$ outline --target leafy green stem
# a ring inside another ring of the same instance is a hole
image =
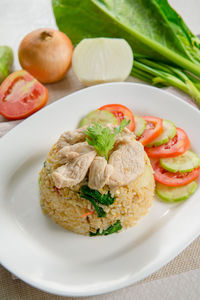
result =
[[[197,104],[200,109],[200,85],[198,85],[198,83],[192,81],[191,79],[192,77],[189,78],[186,73],[182,70],[172,66],[166,65],[162,63],[155,62],[145,59],[141,59],[137,61],[134,62],[134,66],[132,70],[132,75],[137,77],[138,71],[142,71],[144,73],[142,74],[147,73],[148,77],[150,74],[152,77],[152,83],[155,85],[162,84],[166,86],[173,86],[177,88],[190,95],[195,103]],[[143,79],[145,79],[145,75],[144,74]]]

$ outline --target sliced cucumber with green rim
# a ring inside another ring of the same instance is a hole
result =
[[[156,194],[162,199],[168,202],[177,202],[185,200],[191,196],[196,190],[198,185],[197,185],[196,181],[194,181],[186,185],[182,186],[173,187],[164,185],[160,183],[157,183],[156,186]]]
[[[200,160],[199,156],[195,153],[191,151],[188,150],[183,154],[176,157],[170,158],[166,158],[160,159],[160,163],[162,167],[168,171],[175,173],[178,172],[182,173],[189,172],[193,171],[194,168],[196,168],[200,166]]]
[[[140,137],[143,133],[146,127],[147,122],[141,117],[135,116],[134,115],[135,121],[135,127],[134,134],[138,137]]]
[[[151,144],[146,145],[146,147],[159,146],[166,143],[176,135],[176,127],[173,122],[167,120],[163,120],[163,130],[162,134],[150,143]]]
[[[86,125],[89,125],[95,122],[100,124],[102,125],[106,125],[109,123],[113,123],[111,124],[117,125],[119,124],[117,119],[116,118],[111,112],[105,110],[99,111],[101,110],[96,110],[91,112],[80,121],[79,127],[82,127]]]

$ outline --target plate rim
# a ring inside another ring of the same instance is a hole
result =
[[[40,114],[44,112],[50,108],[48,107],[52,107],[56,105],[60,102],[67,101],[66,99],[71,97],[72,96],[78,95],[85,91],[103,87],[106,86],[120,85],[125,86],[140,86],[143,88],[158,92],[159,93],[163,93],[171,97],[172,97],[182,105],[188,107],[188,108],[196,113],[199,113],[199,117],[200,115],[200,111],[196,106],[189,103],[185,100],[178,96],[168,91],[161,88],[160,88],[143,83],[129,82],[112,82],[108,83],[104,83],[95,85],[88,87],[82,88],[69,94],[58,99],[53,102],[48,104],[41,109],[37,111],[25,119],[21,119],[23,120],[15,126],[0,138],[0,143],[2,143],[1,141],[8,136],[14,131],[18,128],[36,117]]]
[[[10,271],[4,264],[1,259],[0,263],[4,268],[15,275],[28,284],[43,291],[51,294],[63,296],[80,297],[99,295],[118,290],[124,288],[145,278],[161,268],[175,257],[189,245],[199,234],[199,230],[193,234],[188,242],[178,246],[174,251],[173,255],[170,255],[166,258],[156,263],[152,266],[146,271],[141,272],[140,276],[135,279],[131,277],[125,282],[121,282],[116,286],[108,287],[100,290],[94,291],[67,293],[58,289],[49,287],[47,290],[43,285],[38,284],[33,280],[31,278],[27,279],[27,276],[23,277],[18,275],[16,271]],[[26,123],[34,121],[35,116],[37,118],[39,114],[43,114],[43,111],[45,111],[52,107],[61,101],[69,101],[71,96],[79,96],[79,94],[85,93],[89,90],[99,88],[106,86],[114,86],[118,85],[127,86],[139,86],[142,88],[153,90],[153,92],[157,90],[157,92],[161,94],[164,93],[178,101],[180,105],[186,106],[186,108],[200,115],[200,111],[195,107],[185,101],[176,95],[173,94],[168,91],[164,90],[144,84],[139,83],[127,82],[116,82],[110,83],[101,84],[79,90],[65,96],[46,106],[41,110],[35,113],[31,116],[18,124],[7,133],[0,139],[0,144],[4,143],[4,139],[6,140],[11,135],[16,131],[14,130],[20,130],[20,127],[26,125]]]

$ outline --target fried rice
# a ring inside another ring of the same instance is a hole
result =
[[[119,220],[120,220],[123,229],[133,226],[137,223],[139,219],[146,215],[152,205],[154,198],[154,184],[153,171],[149,160],[145,152],[144,154],[145,164],[143,173],[128,185],[119,187],[112,191],[112,196],[116,197],[114,202],[111,206],[100,205],[106,213],[106,217],[99,218],[92,204],[89,200],[80,197],[79,193],[81,186],[87,183],[85,179],[79,184],[70,188],[65,188],[57,189],[51,175],[54,170],[60,166],[59,162],[56,155],[57,152],[56,145],[54,145],[48,155],[45,163],[40,173],[40,179],[39,177],[41,199],[40,201],[43,212],[49,216],[53,221],[64,228],[79,234],[88,235],[92,232],[95,233],[98,229],[100,233]],[[107,193],[109,189],[107,185],[102,189],[102,193]],[[90,212],[94,212],[91,215]]]

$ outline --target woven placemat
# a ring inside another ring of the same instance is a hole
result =
[[[18,279],[14,280],[11,274],[0,265],[0,300],[45,300],[70,299],[74,299],[74,298],[62,297],[51,295],[38,290],[30,286]],[[135,284],[145,283],[149,281],[158,279],[200,268],[200,238],[198,238],[188,247],[180,254],[173,260],[158,271],[153,274],[145,279]],[[78,82],[73,73],[71,69],[65,78],[61,81],[55,84],[47,85],[49,92],[49,99],[48,104],[52,103],[58,99],[84,87]],[[12,121],[8,122],[2,117],[0,117],[0,136],[2,136],[11,129],[21,121]],[[185,100],[190,103],[192,103],[187,96],[172,88],[168,88],[167,90],[172,93],[182,97],[184,101]],[[138,82],[138,80],[131,77],[127,80],[133,82]],[[75,298],[77,299],[87,299],[85,298]],[[101,296],[97,296],[98,300]]]

